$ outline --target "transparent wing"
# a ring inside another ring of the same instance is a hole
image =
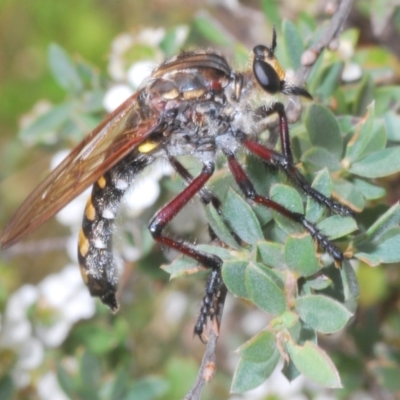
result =
[[[158,118],[143,120],[140,116],[136,93],[127,100],[111,114],[80,143],[71,152],[28,197],[19,208],[5,229],[0,239],[3,247],[8,247],[30,233],[46,221],[99,178],[108,170],[135,148],[148,138],[151,134],[159,129],[161,125]]]

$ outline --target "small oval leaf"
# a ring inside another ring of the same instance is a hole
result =
[[[224,217],[228,221],[231,228],[241,239],[250,244],[252,244],[259,240],[264,238],[259,222],[255,214],[251,208],[242,197],[237,194],[234,190],[230,188],[227,193],[222,209]]]
[[[281,315],[286,309],[286,301],[283,292],[274,281],[271,277],[266,274],[263,270],[253,263],[251,263],[246,267],[245,280],[246,288],[250,299],[261,309],[274,315]]]
[[[331,191],[331,179],[328,170],[325,168],[318,173],[312,183],[312,187],[325,196],[329,198]],[[307,220],[314,223],[318,221],[318,220],[326,209],[326,207],[315,200],[310,196],[307,198],[306,215]]]
[[[319,147],[314,146],[305,152],[304,153],[301,158],[302,161],[310,171],[315,172],[327,167],[330,172],[340,171],[342,167],[339,161],[334,154],[332,154],[329,150]]]
[[[283,269],[285,265],[283,249],[283,245],[273,242],[265,241],[261,241],[257,243],[257,252],[263,263],[276,269]]]
[[[273,355],[277,348],[275,336],[273,333],[267,330],[264,330],[253,337],[239,348],[238,351],[241,357],[242,358],[254,362],[267,362]]]
[[[320,231],[331,239],[339,238],[348,234],[358,229],[357,225],[354,219],[350,217],[343,217],[339,215],[334,215],[325,219],[318,224],[317,223],[317,227]]]
[[[313,343],[308,341],[302,346],[296,344],[292,341],[288,341],[286,344],[289,355],[296,368],[308,378],[318,384],[330,388],[341,388],[342,386],[339,374],[330,358],[328,356],[323,350]]]
[[[303,202],[298,192],[293,188],[289,186],[281,184],[274,184],[271,188],[270,193],[270,197],[274,202],[278,203],[283,206],[287,209],[292,212],[303,213],[304,211]],[[299,224],[290,219],[278,212],[273,210],[272,214],[274,219],[278,225],[284,232],[289,233],[299,233],[303,232],[303,227]]]
[[[322,105],[316,104],[312,104],[306,115],[305,123],[311,142],[314,146],[322,148],[334,155],[338,161],[340,159],[343,151],[343,140],[341,136],[339,125],[335,117],[331,111]]]
[[[315,246],[310,234],[305,234],[299,237],[288,236],[285,245],[285,260],[287,265],[290,270],[295,271],[301,276],[306,277],[311,275],[320,270],[321,267],[315,253]]]
[[[374,178],[378,178],[390,175],[400,171],[400,147],[391,147],[373,153],[352,165],[349,170],[352,173],[363,177]]]
[[[58,44],[52,43],[49,47],[48,54],[50,67],[53,75],[56,80],[61,87],[68,91],[73,92],[78,92],[82,90],[83,84],[81,79],[76,68],[67,52],[60,46]]]
[[[224,262],[222,269],[222,277],[225,284],[230,292],[239,297],[248,298],[248,295],[245,283],[245,273],[248,263],[247,261],[235,260]]]
[[[325,333],[333,333],[343,328],[346,324],[352,315],[342,304],[331,298],[323,295],[308,295],[306,296],[299,297],[295,300],[296,308],[300,317],[306,324],[320,332]]]
[[[208,223],[211,228],[218,238],[229,246],[235,249],[239,248],[238,244],[232,235],[228,227],[220,216],[215,208],[212,204],[205,205],[205,211]]]
[[[244,359],[240,359],[235,371],[232,382],[231,392],[236,393],[242,393],[254,388],[261,384],[271,375],[275,368],[279,360],[280,354],[278,350],[276,349],[272,356],[267,362],[263,363],[257,363]]]

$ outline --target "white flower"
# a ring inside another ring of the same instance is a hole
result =
[[[40,400],[69,400],[69,397],[64,393],[60,387],[55,373],[50,371],[41,377],[37,385],[37,389]]]
[[[133,90],[127,85],[123,84],[119,84],[110,88],[106,93],[103,100],[103,105],[107,112],[112,112],[133,94]]]
[[[17,360],[11,374],[12,375],[14,384],[18,387],[23,387],[29,384],[30,380],[30,371],[38,367],[42,362],[44,358],[44,350],[43,345],[37,338],[33,337],[33,330],[30,322],[27,316],[29,308],[35,304],[39,296],[39,293],[36,287],[32,285],[24,285],[11,295],[7,304],[2,323],[2,329],[0,337],[0,348],[12,349],[17,356]]]
[[[153,165],[150,169],[146,171],[144,177],[133,183],[133,187],[126,194],[124,198],[124,204],[127,214],[132,217],[137,215],[146,208],[152,205],[158,198],[160,191],[159,180],[164,176],[172,174],[173,170],[171,166],[160,160]]]
[[[95,300],[90,296],[88,291],[82,280],[78,266],[74,265],[67,265],[61,272],[47,276],[38,286],[40,294],[40,300],[39,307],[51,309],[53,321],[50,323],[36,325],[36,331],[38,335],[45,344],[50,347],[55,347],[60,345],[66,338],[73,324],[82,319],[86,319],[92,317],[95,312]]]
[[[151,72],[153,71],[156,66],[155,62],[148,60],[149,61],[143,60],[145,61],[140,61],[135,63],[131,65],[127,72],[127,79],[134,89],[138,88],[145,79],[150,76]]]
[[[137,41],[140,43],[149,45],[150,46],[154,47],[158,46],[165,36],[165,29],[160,27],[161,28],[148,28],[142,29],[139,33],[137,37]]]

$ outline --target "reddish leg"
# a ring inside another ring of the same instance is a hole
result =
[[[173,239],[163,234],[164,228],[192,198],[203,190],[203,194],[212,194],[203,188],[205,184],[212,175],[214,171],[214,165],[210,164],[204,166],[202,171],[199,176],[193,179],[189,184],[181,193],[165,206],[154,216],[149,225],[149,229],[153,237],[157,242],[177,250],[182,253],[196,260],[205,267],[212,270],[207,282],[205,295],[202,301],[200,315],[194,329],[194,333],[198,335],[204,342],[203,334],[203,330],[208,318],[213,319],[218,312],[218,307],[222,300],[226,292],[221,277],[222,260],[217,256],[200,251],[193,246],[187,243]],[[174,166],[179,165],[182,167],[182,171],[186,171],[190,175],[177,160]]]
[[[225,151],[225,153],[228,159],[229,167],[238,185],[246,197],[247,198],[259,204],[263,205],[272,209],[292,220],[302,225],[321,246],[333,257],[336,262],[341,263],[344,257],[342,252],[324,235],[310,222],[306,219],[304,215],[299,213],[293,212],[289,210],[267,197],[262,196],[257,193],[253,185],[241,166],[232,153]]]
[[[277,113],[279,118],[280,138],[282,154],[271,149],[261,144],[254,140],[243,137],[242,144],[252,153],[262,159],[265,163],[279,168],[283,170],[291,181],[299,187],[305,193],[320,203],[325,205],[328,209],[344,216],[354,216],[354,212],[344,205],[325,196],[310,186],[294,165],[290,141],[289,131],[286,114],[282,103],[275,103],[272,107],[267,109],[264,107],[259,110],[259,114],[266,116]]]
[[[191,183],[194,179],[190,172],[173,156],[169,156],[168,160],[175,170],[187,183]],[[203,204],[208,205],[206,204],[212,203],[215,208],[219,211],[221,204],[220,200],[215,196],[206,188],[203,187],[199,192],[199,195]]]

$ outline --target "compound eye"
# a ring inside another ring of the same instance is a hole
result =
[[[273,94],[279,92],[281,89],[281,83],[277,73],[271,65],[262,61],[255,59],[253,65],[253,72],[255,77],[257,81],[264,90],[269,93]]]

